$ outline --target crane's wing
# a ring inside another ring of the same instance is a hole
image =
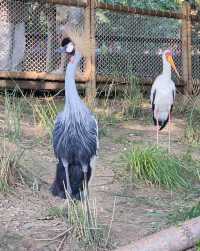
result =
[[[99,148],[99,144],[98,133],[98,123],[95,117],[92,115],[91,118],[89,125],[89,129],[90,127],[89,131],[90,131],[93,136],[94,134],[95,140],[95,145],[96,151],[95,149],[96,153]]]

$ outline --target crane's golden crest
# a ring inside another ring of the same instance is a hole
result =
[[[90,43],[87,38],[89,33],[88,32],[87,30],[81,29],[75,29],[73,26],[73,30],[69,25],[67,25],[64,27],[63,34],[63,38],[68,37],[70,38],[75,46],[75,47],[79,52],[80,50],[81,55],[85,57],[89,57],[91,53],[91,47]]]

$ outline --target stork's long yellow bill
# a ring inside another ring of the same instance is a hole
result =
[[[168,62],[169,62],[173,69],[176,73],[179,78],[180,78],[180,76],[178,72],[173,59],[171,55],[169,54],[167,55],[166,56]]]

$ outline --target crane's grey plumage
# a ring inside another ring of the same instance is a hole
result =
[[[81,58],[81,54],[76,50],[74,55],[71,59],[67,66],[65,78],[65,103],[64,110],[60,113],[58,115],[55,122],[55,127],[53,133],[53,144],[55,155],[59,162],[57,166],[56,177],[52,186],[51,190],[53,194],[61,197],[65,197],[63,182],[64,181],[66,189],[71,196],[77,199],[80,199],[80,193],[83,189],[84,177],[88,183],[92,170],[92,163],[97,153],[98,141],[98,127],[96,119],[91,112],[80,98],[77,91],[75,83],[75,75],[78,64]]]

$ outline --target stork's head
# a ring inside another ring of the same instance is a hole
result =
[[[165,50],[162,54],[162,56],[163,60],[167,62],[172,68],[176,73],[179,78],[180,78],[180,76],[178,72],[175,64],[173,58],[173,52],[169,49],[167,50]]]

